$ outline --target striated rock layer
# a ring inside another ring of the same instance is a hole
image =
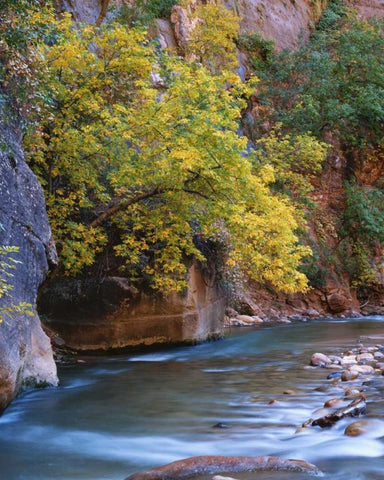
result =
[[[16,246],[20,251],[11,255],[18,261],[9,282],[13,286],[11,303],[26,302],[32,304],[31,311],[33,315],[13,314],[12,317],[6,316],[0,324],[0,413],[24,384],[31,385],[57,385],[56,368],[49,339],[42,330],[35,306],[38,289],[45,278],[49,268],[49,263],[57,263],[56,252],[46,214],[44,197],[39,183],[25,162],[20,145],[20,136],[14,128],[1,121],[0,126],[0,142],[2,147],[0,151],[0,246]],[[10,297],[2,297],[0,301],[0,306],[5,307],[9,305]],[[0,112],[1,119],[5,117],[4,113]]]
[[[130,349],[134,347],[157,346],[162,344],[187,343],[199,342],[222,335],[225,299],[213,278],[208,278],[197,265],[192,265],[189,271],[188,288],[184,295],[163,296],[136,290],[131,288],[127,279],[122,277],[107,277],[102,279],[92,278],[76,280],[72,279],[62,279],[52,282],[43,290],[39,304],[40,311],[47,315],[47,325],[59,334],[72,349],[87,351],[104,351],[114,349]]]

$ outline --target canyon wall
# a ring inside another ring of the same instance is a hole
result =
[[[47,316],[46,324],[60,335],[65,341],[67,346],[79,351],[91,351],[126,350],[138,347],[184,343],[193,343],[221,336],[223,332],[223,319],[226,300],[211,272],[203,272],[198,263],[193,263],[188,272],[188,287],[184,294],[175,294],[167,296],[133,289],[125,277],[83,278],[78,280],[61,278],[48,284],[43,290],[40,299],[39,310]]]
[[[0,327],[0,413],[23,385],[56,385],[58,381],[50,341],[42,329],[36,310],[36,298],[39,287],[44,280],[50,265],[57,262],[56,252],[47,217],[44,198],[40,184],[25,162],[20,144],[20,133],[15,125],[7,124],[5,120],[6,114],[0,110],[0,246],[17,246],[19,251],[9,255],[17,261],[11,277],[5,277],[6,281],[13,286],[11,293],[12,303],[26,302],[30,304],[29,314],[14,312],[10,315],[4,315]],[[3,296],[0,300],[0,307],[6,308],[10,306],[10,296]]]

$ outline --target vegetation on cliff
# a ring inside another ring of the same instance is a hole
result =
[[[204,258],[195,241],[200,238],[226,244],[226,268],[237,266],[259,281],[267,281],[276,288],[291,292],[306,288],[306,277],[297,270],[302,259],[310,250],[299,244],[296,231],[302,220],[302,212],[287,192],[305,170],[316,172],[325,155],[325,145],[308,135],[281,136],[277,130],[251,150],[247,149],[247,139],[238,134],[238,122],[255,82],[242,83],[232,72],[237,17],[231,16],[231,22],[224,22],[230,15],[223,7],[210,5],[200,12],[201,18],[190,50],[201,63],[168,56],[149,42],[143,29],[114,23],[99,27],[89,26],[74,29],[68,16],[56,19],[51,7],[25,9],[23,15],[16,15],[20,8],[11,2],[6,28],[16,34],[4,37],[3,44],[8,60],[3,71],[8,88],[12,91],[19,71],[24,68],[27,79],[22,87],[24,95],[18,96],[20,107],[28,116],[29,125],[24,140],[30,163],[45,189],[49,213],[64,268],[69,275],[76,275],[85,266],[92,264],[109,240],[116,254],[126,259],[125,271],[132,279],[143,275],[150,279],[153,286],[163,291],[178,290],[184,286],[185,262],[187,257]],[[214,12],[223,27],[220,34],[206,27]],[[286,165],[300,164],[285,181],[283,159],[286,155],[291,160]],[[19,43],[19,33],[27,30],[29,34]],[[209,47],[203,49],[199,41],[202,35]],[[114,239],[108,238],[109,226],[113,225]],[[289,188],[274,188],[279,183],[289,184]],[[25,1],[24,7],[35,3]]]
[[[380,284],[380,273],[383,267],[381,249],[384,232],[383,218],[384,214],[382,170],[384,141],[384,50],[383,23],[377,20],[367,21],[358,18],[354,12],[347,9],[341,0],[334,0],[324,13],[309,42],[296,51],[270,55],[260,63],[260,54],[250,52],[258,61],[252,63],[261,79],[257,92],[258,109],[254,109],[252,119],[245,125],[251,138],[256,142],[263,134],[277,123],[282,131],[291,135],[308,133],[330,144],[330,153],[343,157],[345,164],[343,201],[339,206],[338,218],[333,230],[338,238],[335,250],[328,254],[331,270],[340,269],[349,274],[353,286]],[[312,221],[316,223],[316,212],[310,214]]]
[[[298,241],[298,227],[305,232],[305,216],[316,219],[316,209],[307,196],[326,156],[326,142],[346,159],[346,181],[344,193],[344,213],[337,221],[338,243],[333,262],[343,262],[355,285],[375,283],[381,264],[375,257],[383,238],[383,186],[379,175],[368,185],[358,175],[371,164],[382,164],[384,108],[383,36],[381,23],[361,21],[338,0],[330,2],[308,44],[293,52],[273,53],[272,44],[256,34],[239,34],[239,18],[218,3],[197,6],[191,16],[193,28],[180,57],[171,56],[149,40],[144,25],[156,16],[168,16],[174,1],[138,3],[135,11],[122,10],[116,21],[105,25],[74,28],[68,15],[56,18],[52,6],[30,0],[7,0],[1,15],[1,83],[17,101],[16,108],[26,120],[24,140],[29,159],[45,190],[49,214],[64,268],[68,275],[77,275],[107,249],[122,260],[125,275],[132,279],[146,278],[152,286],[163,291],[180,290],[184,285],[186,259],[193,257],[202,260],[201,239],[221,244],[227,272],[236,266],[258,281],[289,292],[306,289],[306,277],[299,271],[302,260],[311,252]],[[246,51],[260,82],[254,77],[244,84],[233,72],[237,62],[237,47]],[[249,116],[246,109],[249,96],[257,107]],[[239,133],[239,118],[250,141]]]
[[[20,302],[16,304],[12,301],[12,293],[13,287],[11,280],[14,275],[14,271],[20,262],[13,256],[18,252],[18,248],[9,246],[0,246],[0,302],[1,300],[0,309],[0,323],[7,317],[11,317],[17,313],[27,315],[34,316],[30,309],[31,309],[31,304],[24,302]]]

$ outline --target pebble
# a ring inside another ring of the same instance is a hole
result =
[[[354,372],[356,372],[358,374],[367,375],[372,374],[374,373],[374,369],[372,366],[366,365],[353,365],[349,367],[349,371],[353,373]]]
[[[328,364],[330,364],[332,363],[329,357],[321,353],[314,353],[311,358],[311,365],[316,366],[324,367]]]
[[[360,390],[356,388],[347,388],[344,393],[346,397],[350,397],[351,398],[360,395]]]
[[[342,382],[343,381],[347,381],[354,380],[359,376],[359,372],[348,370],[346,371],[344,371],[341,377]]]
[[[289,390],[285,390],[283,393],[283,394],[290,395],[294,395],[297,393],[293,390],[287,389]]]
[[[346,401],[340,398],[333,398],[328,400],[324,403],[324,407],[327,408],[332,408],[337,406]]]
[[[357,364],[356,356],[354,355],[347,355],[341,359],[341,365],[348,365]]]
[[[365,363],[374,361],[374,355],[373,357],[372,353],[363,353],[361,354],[356,356],[356,359],[358,363]]]
[[[327,379],[340,378],[342,377],[343,372],[341,371],[336,371],[338,372],[333,372],[328,375],[327,378]]]

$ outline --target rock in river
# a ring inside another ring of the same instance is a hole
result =
[[[329,357],[321,353],[314,353],[311,358],[311,365],[316,366],[324,367],[328,364],[330,364],[332,363]]]
[[[211,474],[246,472],[278,470],[279,471],[292,471],[300,473],[319,474],[320,472],[316,466],[301,460],[283,459],[285,458],[266,456],[256,456],[252,457],[238,456],[226,457],[228,456],[198,456],[188,458],[146,471],[137,473],[130,476],[125,480],[177,480],[189,477]]]
[[[352,423],[345,429],[344,434],[352,437],[359,436],[365,434],[372,438],[378,438],[384,435],[384,422],[377,419],[364,419]]]

